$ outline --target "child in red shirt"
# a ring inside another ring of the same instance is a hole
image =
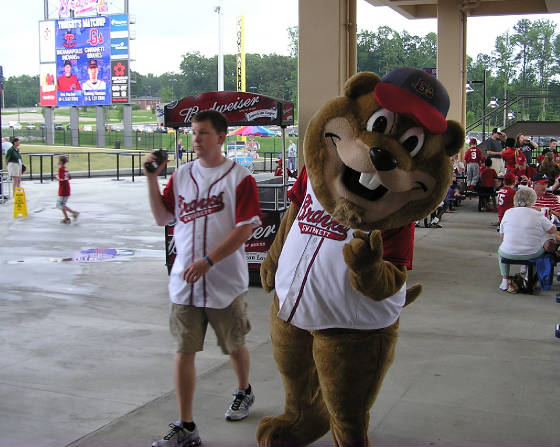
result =
[[[507,138],[506,143],[507,149],[502,152],[502,157],[505,164],[506,172],[509,172],[516,168],[521,161],[526,159],[522,152],[514,148],[515,142],[514,138]]]
[[[60,223],[70,224],[71,220],[68,216],[69,211],[72,215],[76,220],[80,212],[70,209],[66,204],[71,193],[69,180],[71,179],[70,174],[65,165],[68,161],[68,157],[64,155],[60,155],[58,163],[59,169],[56,177],[59,182],[58,197],[56,208],[61,210],[64,216]]]
[[[507,210],[513,207],[513,199],[515,195],[516,191],[513,187],[515,183],[516,179],[515,175],[511,173],[506,173],[503,180],[503,187],[498,191],[497,195],[497,199],[498,221],[501,222],[504,214]]]
[[[479,206],[480,210],[485,209],[488,211],[496,211],[496,196],[495,194],[496,180],[498,176],[496,171],[491,167],[492,163],[491,158],[486,158],[484,165],[484,169],[481,169],[480,180],[479,194],[480,202]],[[493,209],[488,208],[488,199],[491,198],[493,205]]]
[[[475,138],[471,138],[469,142],[470,148],[465,152],[464,159],[466,168],[467,178],[467,188],[471,190],[475,189],[478,183],[480,176],[480,165],[482,157],[482,154],[480,150],[477,146],[477,141]]]

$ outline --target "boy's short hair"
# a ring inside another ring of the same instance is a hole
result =
[[[491,167],[492,165],[492,159],[489,157],[486,158],[484,163],[486,167]]]
[[[509,138],[506,138],[506,146],[509,147],[514,147],[515,145],[515,139],[511,137],[507,137]]]
[[[204,110],[197,113],[193,116],[191,121],[193,122],[210,121],[213,127],[217,133],[227,133],[228,125],[227,119],[224,114],[215,110],[210,109],[208,110]]]
[[[60,155],[59,157],[59,161],[63,163],[64,164],[65,164],[69,161],[67,156],[65,155]]]

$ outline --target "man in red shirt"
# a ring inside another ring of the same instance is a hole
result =
[[[537,195],[537,199],[533,207],[534,208],[540,211],[544,211],[545,216],[550,218],[551,214],[560,220],[560,203],[558,200],[557,196],[550,192],[546,191],[548,184],[548,177],[542,173],[538,173],[533,178],[533,188]]]
[[[469,142],[470,147],[465,153],[464,157],[464,161],[466,166],[467,180],[467,188],[471,190],[475,189],[478,183],[480,175],[480,165],[482,157],[482,154],[480,150],[477,146],[477,141],[475,138],[471,138]]]
[[[515,183],[516,179],[515,175],[511,173],[507,173],[503,179],[503,187],[498,191],[497,195],[497,199],[498,221],[501,222],[504,214],[507,210],[513,207],[513,199],[515,195],[516,191],[513,187]]]

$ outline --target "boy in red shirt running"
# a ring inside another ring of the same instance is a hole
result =
[[[513,207],[513,199],[515,195],[516,191],[513,187],[515,183],[516,179],[515,175],[511,173],[506,173],[503,179],[503,187],[498,191],[497,195],[497,199],[498,221],[501,222],[504,214],[507,210]]]
[[[467,180],[467,188],[470,190],[474,190],[479,181],[480,173],[480,165],[482,157],[482,154],[480,150],[477,146],[477,141],[475,138],[471,138],[469,142],[470,147],[465,153],[464,157],[464,161],[466,166]]]
[[[59,182],[58,199],[56,204],[56,208],[61,210],[64,216],[60,223],[66,224],[70,224],[71,220],[68,216],[68,212],[72,213],[73,218],[77,219],[79,212],[71,209],[66,205],[71,192],[69,180],[71,179],[70,174],[65,165],[68,161],[68,157],[64,155],[60,155],[58,163],[59,169],[56,177]]]

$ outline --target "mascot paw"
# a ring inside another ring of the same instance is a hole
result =
[[[369,235],[362,231],[354,231],[354,238],[343,247],[343,254],[345,262],[350,270],[355,271],[369,267],[378,263],[383,262],[383,243],[381,233],[379,230],[375,230]]]
[[[256,435],[258,444],[260,446],[282,447],[286,446],[304,446],[318,439],[329,431],[330,427],[329,421],[326,414],[321,418],[312,421],[304,417],[291,417],[285,414],[273,417],[266,417],[261,420],[258,426]]]
[[[267,256],[261,265],[260,270],[261,282],[262,286],[266,293],[268,293],[274,289],[275,283],[276,266]]]

